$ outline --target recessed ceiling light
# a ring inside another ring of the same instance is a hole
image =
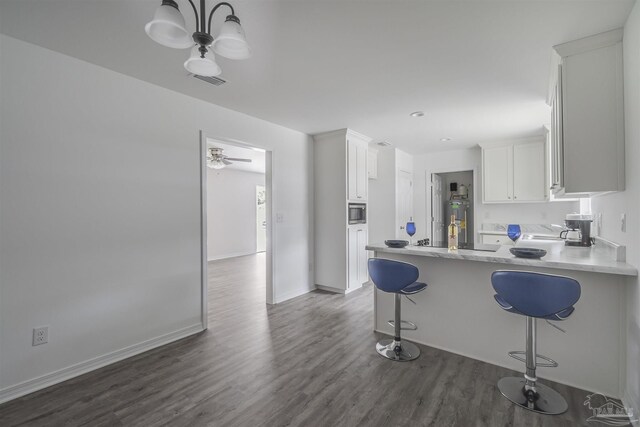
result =
[[[442,142],[446,142],[451,141],[451,138],[448,138],[444,137],[446,138],[441,138],[440,141]]]
[[[420,117],[424,116],[424,112],[420,111],[418,111],[410,113],[410,116],[413,117]]]

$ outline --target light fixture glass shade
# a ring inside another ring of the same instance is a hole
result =
[[[207,161],[207,167],[214,169],[221,169],[225,167],[226,166],[222,161],[221,159],[216,159],[214,160],[212,159]]]
[[[215,61],[215,57],[211,49],[202,59],[198,44],[192,48],[190,57],[185,61],[184,66],[187,71],[200,76],[209,77],[217,76],[221,73],[221,69]]]
[[[164,3],[157,8],[153,18],[145,27],[145,31],[150,38],[160,44],[167,47],[181,49],[189,48],[194,44],[191,35],[187,32],[184,18],[180,11],[175,7]]]
[[[214,41],[212,46],[214,51],[221,56],[231,59],[248,59],[251,55],[251,50],[246,40],[244,31],[239,23],[227,18],[221,28],[220,33]]]

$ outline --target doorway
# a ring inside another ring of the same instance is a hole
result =
[[[201,156],[201,212],[202,314],[203,327],[207,329],[208,321],[209,294],[215,292],[216,280],[227,282],[238,276],[231,266],[252,265],[257,269],[256,275],[264,285],[259,287],[260,299],[266,304],[273,304],[273,266],[271,215],[272,217],[272,151],[259,146],[225,138],[211,138],[201,132],[200,148]],[[220,276],[220,270],[226,270],[224,277]],[[255,262],[246,262],[255,257]]]
[[[473,189],[474,173],[471,169],[466,171],[460,171],[437,173],[431,173],[428,177],[430,184],[427,196],[430,206],[430,223],[427,228],[431,230],[431,245],[437,247],[444,246],[446,242],[446,228],[453,218],[459,230],[458,245],[461,248],[474,249],[474,194]]]

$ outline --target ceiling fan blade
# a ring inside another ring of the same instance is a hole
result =
[[[226,165],[230,165],[233,163],[229,161],[225,158],[226,159],[222,159],[222,162]]]
[[[252,162],[252,160],[251,159],[235,158],[225,157],[225,161],[226,160],[237,162]]]

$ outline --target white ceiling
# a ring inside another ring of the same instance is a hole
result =
[[[211,146],[218,147],[223,149],[223,155],[233,158],[244,158],[252,160],[250,163],[244,162],[234,162],[218,172],[222,172],[226,169],[238,170],[264,174],[266,165],[265,162],[265,152],[259,149],[245,148],[211,139],[207,139],[207,146]]]
[[[165,48],[151,41],[142,30],[161,1],[155,0],[0,0],[0,29],[4,33],[197,98],[311,134],[347,127],[372,137],[374,141],[387,140],[397,147],[413,153],[469,147],[480,141],[540,135],[542,124],[548,122],[549,110],[545,103],[552,45],[623,26],[635,0],[557,1],[532,0],[492,1],[486,0],[452,1],[298,0],[232,1],[255,55],[247,61],[218,60],[228,84],[217,88],[188,76],[182,65],[189,52]],[[190,28],[194,29],[191,8],[186,0],[177,0]],[[410,118],[409,113],[420,109],[426,113],[423,118]],[[216,30],[225,12],[213,19]],[[445,136],[453,141],[440,142]]]

